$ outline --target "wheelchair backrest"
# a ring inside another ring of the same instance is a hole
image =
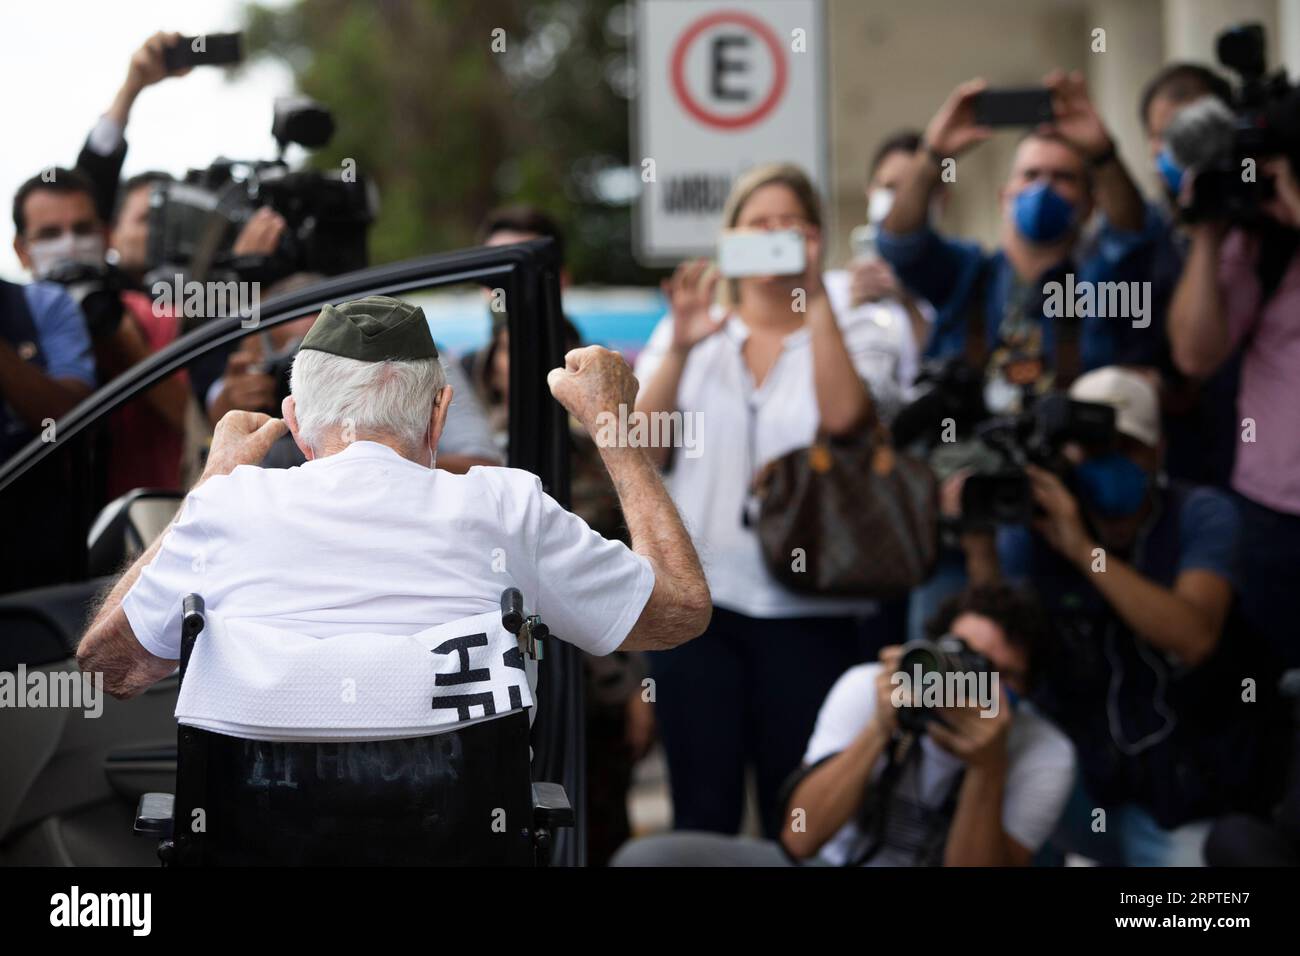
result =
[[[528,720],[519,711],[431,735],[376,741],[316,742],[273,742],[233,737],[187,726],[181,726],[173,837],[179,865],[531,865],[532,853]]]
[[[370,641],[341,641],[330,654],[327,642],[258,626],[234,631],[206,612],[198,594],[183,601],[177,785],[173,819],[174,863],[185,865],[530,865],[534,860],[529,734],[536,670],[515,637],[524,623],[520,593],[507,589],[500,610],[430,628],[406,638],[369,634]],[[351,682],[352,704],[367,699],[371,707],[339,706],[339,681]],[[230,732],[229,724],[246,724],[258,732],[248,735]],[[436,733],[411,734],[413,726],[445,726]],[[303,731],[323,731],[332,739],[303,739]],[[221,721],[224,732],[194,724]],[[256,664],[256,681],[240,671]]]

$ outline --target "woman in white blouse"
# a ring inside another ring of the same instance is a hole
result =
[[[741,822],[746,767],[755,770],[763,828],[773,838],[781,825],[777,794],[783,781],[799,764],[820,705],[836,678],[861,659],[862,618],[876,611],[872,601],[802,596],[777,583],[762,561],[749,493],[754,475],[765,463],[811,443],[818,431],[840,436],[869,425],[875,413],[866,370],[878,366],[879,331],[867,310],[835,314],[821,278],[821,206],[811,182],[797,166],[781,164],[754,168],[736,183],[723,214],[726,229],[800,231],[805,238],[807,267],[804,274],[727,279],[729,308],[714,303],[720,277],[705,261],[684,262],[664,286],[671,305],[637,362],[638,413],[681,413],[694,418],[691,447],[651,449],[667,472],[666,482],[705,565],[715,609],[708,632],[675,650],[651,654],[657,714],[668,760],[676,828],[737,833]]]

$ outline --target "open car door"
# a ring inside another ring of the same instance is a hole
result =
[[[504,292],[509,326],[510,360],[508,465],[536,473],[551,496],[568,506],[568,433],[564,411],[546,389],[546,372],[564,362],[558,261],[552,240],[540,239],[515,245],[447,253],[341,275],[265,302],[255,325],[239,315],[209,320],[92,394],[53,427],[0,466],[0,668],[0,672],[38,682],[77,669],[74,653],[97,595],[121,566],[121,556],[149,543],[122,541],[128,529],[165,527],[180,499],[141,488],[114,513],[106,513],[103,474],[109,417],[174,372],[225,354],[243,337],[316,312],[325,306],[369,295],[401,296],[469,284]],[[115,865],[156,863],[150,841],[133,841],[131,827],[136,800],[142,792],[174,789],[176,680],[172,676],[132,701],[104,700],[101,715],[43,706],[0,708],[0,864]],[[554,640],[540,664],[538,713],[533,728],[534,778],[563,782],[573,804],[578,824],[558,834],[553,859],[560,866],[585,862],[584,728],[580,651]],[[123,521],[127,507],[135,520]]]

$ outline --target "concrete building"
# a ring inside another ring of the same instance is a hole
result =
[[[832,241],[828,263],[842,263],[848,254],[847,232],[865,218],[864,182],[866,165],[881,140],[902,127],[922,128],[957,82],[980,76],[995,86],[1035,85],[1052,67],[1083,71],[1097,107],[1115,135],[1121,155],[1148,195],[1155,195],[1155,179],[1137,114],[1141,86],[1163,64],[1175,59],[1215,64],[1214,39],[1226,25],[1260,21],[1269,35],[1269,69],[1285,65],[1293,79],[1300,70],[1300,0],[932,0],[827,0],[826,19],[830,54],[829,83]],[[960,158],[943,228],[993,244],[998,227],[998,188],[1004,179],[1019,133],[1004,132]],[[1092,52],[1095,29],[1105,30],[1105,52]]]

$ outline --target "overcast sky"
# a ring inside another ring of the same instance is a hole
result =
[[[132,0],[123,4],[95,0],[39,0],[35,3],[5,2],[0,35],[0,87],[6,94],[0,121],[4,129],[0,160],[0,194],[3,198],[4,224],[0,231],[0,278],[27,280],[13,250],[12,196],[22,181],[48,166],[72,164],[88,131],[110,103],[125,76],[131,53],[156,30],[173,30],[189,35],[230,31],[240,26],[240,0]],[[292,92],[292,75],[285,64],[264,59],[231,80],[223,68],[195,68],[189,75],[148,87],[138,98],[130,118],[125,175],[158,168],[179,174],[190,168],[207,166],[218,155],[242,159],[274,158],[275,144],[270,132],[274,97]]]

